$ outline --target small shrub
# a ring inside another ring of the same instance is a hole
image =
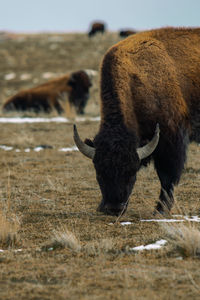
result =
[[[106,254],[112,252],[114,252],[115,249],[113,240],[111,239],[103,239],[101,240],[92,242],[88,242],[84,247],[84,252],[88,254],[90,256],[96,256],[102,254]]]
[[[174,250],[178,251],[182,256],[187,257],[200,257],[200,231],[191,224],[188,226],[182,224],[176,225],[170,225],[164,224],[163,227],[165,231],[167,234],[167,238],[169,242],[172,246]]]
[[[81,250],[81,246],[79,241],[74,234],[65,228],[61,228],[63,229],[55,230],[53,233],[53,235],[49,244],[43,247],[43,250],[53,250],[57,248],[66,248],[75,252],[79,252]]]

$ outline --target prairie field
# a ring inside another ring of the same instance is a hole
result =
[[[140,170],[126,213],[122,217],[106,216],[96,211],[101,195],[92,162],[77,151],[69,151],[74,145],[72,128],[75,117],[74,112],[67,111],[61,117],[69,117],[68,122],[9,123],[4,119],[1,123],[2,118],[36,117],[49,118],[57,117],[56,111],[48,115],[29,113],[24,114],[14,113],[4,114],[0,109],[0,163],[1,167],[0,186],[0,299],[5,300],[81,299],[85,300],[116,299],[132,300],[137,299],[200,299],[200,145],[190,144],[188,151],[188,158],[180,183],[175,189],[175,204],[169,216],[153,216],[154,207],[159,196],[160,186],[153,164]],[[31,87],[63,74],[81,69],[90,69],[98,71],[103,56],[108,48],[120,40],[116,32],[110,32],[103,35],[98,35],[90,40],[85,33],[69,34],[45,33],[28,35],[24,34],[10,34],[0,41],[0,107],[9,96],[22,89]],[[85,119],[75,119],[81,138],[92,138],[98,132],[99,124],[98,118],[99,114],[99,74],[93,80],[93,84],[85,114]],[[165,244],[157,249],[137,250],[133,247],[152,244],[165,239]]]

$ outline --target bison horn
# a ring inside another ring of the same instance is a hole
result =
[[[91,159],[93,159],[95,154],[95,148],[92,147],[84,143],[80,138],[75,124],[74,125],[74,141],[80,152],[86,156],[87,157]]]
[[[141,160],[147,157],[152,154],[152,153],[155,149],[158,144],[159,140],[159,134],[160,130],[159,128],[159,124],[157,124],[156,127],[155,133],[152,139],[149,143],[144,146],[137,149],[137,153],[140,159]]]

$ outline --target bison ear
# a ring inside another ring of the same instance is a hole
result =
[[[94,144],[92,140],[88,139],[85,139],[84,143],[88,145],[89,146],[94,148]]]

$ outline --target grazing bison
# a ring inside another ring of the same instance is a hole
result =
[[[104,33],[106,29],[106,28],[105,24],[100,22],[96,22],[92,24],[89,33],[88,31],[88,36],[91,37],[95,35],[97,35],[95,34],[99,32]]]
[[[89,89],[91,85],[90,75],[87,70],[83,71],[81,70],[49,81],[45,83],[30,89],[20,91],[15,95],[8,99],[3,106],[3,111],[6,112],[15,110],[20,111],[26,111],[30,110],[38,113],[42,111],[49,114],[55,108],[60,115],[64,111],[59,101],[60,98],[64,98],[66,93],[68,95],[69,103],[74,106],[78,114],[83,114],[87,102],[89,97]]]
[[[178,184],[184,165],[188,143],[192,141],[200,142],[200,28],[193,29],[179,28],[163,28],[133,35],[113,46],[104,57],[101,70],[101,122],[99,131],[93,141],[89,140],[82,142],[74,126],[74,134],[75,143],[83,154],[92,159],[96,170],[96,175],[102,194],[102,200],[99,206],[99,211],[109,214],[119,215],[126,211],[128,200],[136,180],[136,175],[141,166],[146,166],[152,158],[161,184],[160,199],[156,208],[158,212],[163,213],[170,210],[174,202],[173,195],[174,184]]]
[[[136,31],[132,30],[128,29],[130,30],[122,30],[119,32],[119,36],[125,38],[129,36],[138,33]]]

